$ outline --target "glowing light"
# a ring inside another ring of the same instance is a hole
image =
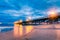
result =
[[[19,31],[21,37],[23,34],[23,27],[21,23],[19,26]],[[22,20],[18,21],[21,22],[22,22]]]
[[[22,20],[20,21],[16,21],[14,24],[14,37],[18,37],[23,35],[23,29],[22,24],[17,24],[18,22],[22,22]]]
[[[50,16],[51,14],[51,18],[52,17],[56,16],[56,12],[55,11],[51,11]]]
[[[26,20],[27,21],[29,21],[33,18],[30,16],[28,16]]]
[[[22,24],[20,24],[19,29],[19,35],[22,36],[23,34],[23,28]]]
[[[54,11],[53,9],[49,11],[49,16],[52,20],[53,19],[57,17],[57,13],[55,9]]]
[[[29,25],[25,27],[25,33],[22,24],[19,24],[20,22],[22,22],[22,20],[18,21],[15,22],[15,24],[14,24],[14,37],[20,37],[20,36],[23,36],[24,34],[26,34],[32,31],[33,28],[31,25]],[[18,24],[17,24],[18,23]]]
[[[30,25],[28,26],[26,26],[26,34],[32,31],[33,27]]]
[[[17,31],[19,31],[18,28],[19,28],[19,24],[14,24],[14,37],[18,37],[19,32]]]
[[[29,25],[25,27],[26,29],[26,34],[32,31],[33,27],[30,25]],[[29,21],[33,18],[30,16],[28,16],[26,20],[27,21]],[[30,22],[29,22],[30,24],[32,23]]]

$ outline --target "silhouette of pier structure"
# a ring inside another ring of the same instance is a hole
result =
[[[56,16],[58,17],[53,20],[52,21],[49,17],[45,18],[38,19],[26,21],[16,23],[18,24],[27,25],[40,25],[40,24],[45,22],[45,23],[49,24],[48,23],[56,22],[60,21],[60,16]]]
[[[32,25],[41,25],[41,23],[48,23],[46,24],[50,23],[57,22],[60,20],[60,16],[58,16],[54,19],[52,21],[49,17],[40,19],[32,20],[28,20],[24,21],[20,20],[21,21],[16,21],[14,24],[14,37],[16,38],[20,37],[19,38],[21,38],[21,36],[23,36],[29,33],[34,29]],[[25,25],[26,25],[26,26],[25,27]]]

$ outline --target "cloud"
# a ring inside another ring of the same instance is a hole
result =
[[[28,17],[31,17],[31,19],[43,18],[48,17],[48,15],[51,9],[52,10],[55,8],[56,12],[60,12],[60,8],[56,7],[57,8],[54,7],[44,10],[38,10],[28,6],[22,6],[20,10],[4,10],[3,13],[8,14],[14,18],[21,17],[23,18],[24,16],[27,20]]]
[[[0,22],[1,25],[3,23],[1,22]]]
[[[28,6],[23,6],[20,11],[20,12],[24,14],[29,15],[33,14],[34,12],[33,8]]]
[[[15,5],[14,5],[8,0],[3,1],[5,2],[11,6],[11,7],[15,7]]]
[[[13,16],[20,16],[18,11],[16,10],[6,10],[2,12],[8,14],[10,15]]]
[[[57,8],[56,11],[59,12],[60,12],[60,8]]]
[[[21,16],[26,15],[30,15],[34,13],[33,9],[27,6],[23,6],[20,10],[5,10],[2,12],[10,15],[13,16]]]
[[[37,19],[44,18],[44,16],[32,16],[32,19]]]
[[[46,11],[47,15],[50,15],[51,12],[54,12],[58,14],[59,16],[60,14],[60,8],[58,7],[54,7],[50,8]]]
[[[8,14],[13,17],[21,17],[19,16],[23,17],[24,16],[26,18],[31,16],[33,18],[31,19],[41,18],[46,16],[46,12],[43,10],[38,10],[28,6],[23,6],[23,8],[22,6],[20,10],[4,10],[3,13]]]
[[[52,3],[59,2],[60,0],[44,0],[48,3]]]

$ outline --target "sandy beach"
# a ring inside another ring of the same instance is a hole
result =
[[[60,40],[60,29],[56,29],[56,28],[60,28],[60,24],[57,24],[53,26],[51,25],[47,25],[35,26],[33,30],[29,33],[28,34],[23,36],[21,40],[56,40]],[[0,33],[0,40],[19,40],[21,39],[15,39],[13,35],[13,31],[14,30],[3,33]],[[45,28],[46,28],[46,29],[45,30]],[[50,29],[49,30],[49,28],[50,28]]]

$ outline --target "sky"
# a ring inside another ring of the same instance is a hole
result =
[[[60,0],[0,0],[0,24],[5,23],[5,24],[9,23],[13,23],[18,20],[23,20],[24,22],[27,18],[28,20],[28,17],[31,17],[31,19],[43,18],[48,17],[49,10],[51,9],[51,11],[54,7],[58,13],[59,11],[60,13]]]

